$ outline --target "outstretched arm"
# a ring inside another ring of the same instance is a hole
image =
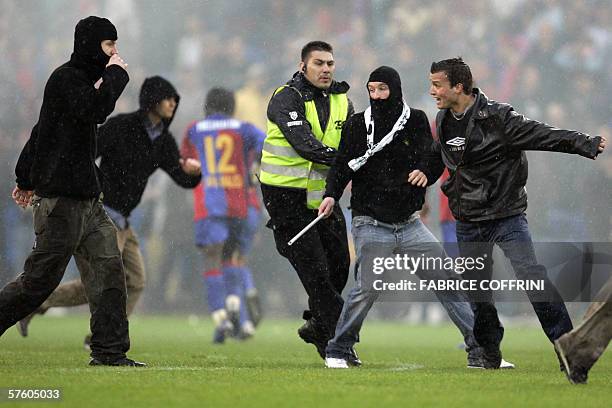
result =
[[[593,159],[606,148],[606,140],[600,136],[591,136],[587,134],[572,130],[561,129],[533,120],[529,119],[518,113],[509,107],[503,115],[504,130],[509,139],[508,142],[511,148],[519,150],[528,150],[551,151],[576,154]]]
[[[171,134],[168,134],[168,136],[165,140],[164,150],[165,152],[161,166],[163,170],[167,172],[174,181],[183,188],[195,188],[199,183],[201,179],[201,163],[196,158],[190,157],[181,157],[176,142]]]

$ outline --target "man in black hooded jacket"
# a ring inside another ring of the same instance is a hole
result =
[[[46,85],[38,122],[21,154],[16,168],[17,184],[12,196],[20,206],[33,205],[35,241],[32,251],[25,263],[24,272],[0,291],[0,334],[39,307],[58,285],[73,254],[81,254],[91,264],[91,273],[83,276],[91,313],[90,327],[92,335],[90,365],[145,366],[125,357],[130,345],[126,312],[126,294],[125,277],[117,244],[115,228],[103,209],[96,161],[96,129],[114,109],[115,103],[128,82],[127,67],[116,51],[117,32],[112,23],[106,19],[92,16],[79,21],[75,29],[74,50],[71,59],[53,72]],[[94,85],[101,77],[102,81],[97,90]]]
[[[328,174],[325,197],[319,208],[319,214],[329,215],[348,183],[352,180],[351,198],[352,226],[356,255],[356,285],[349,293],[337,325],[334,338],[329,341],[326,351],[326,366],[330,368],[348,368],[355,343],[359,341],[359,333],[365,317],[380,293],[369,282],[368,253],[376,252],[377,257],[383,253],[422,255],[445,258],[444,251],[437,240],[419,219],[418,212],[424,204],[426,187],[436,182],[444,168],[442,161],[432,148],[433,141],[428,119],[423,111],[409,107],[403,100],[400,77],[396,69],[382,65],[371,73],[367,83],[371,106],[366,111],[352,116],[343,129],[337,157]],[[466,295],[455,292],[436,292],[450,317],[463,334],[468,353],[468,367],[481,368],[481,351],[473,336],[473,314]],[[415,272],[428,278],[453,279],[452,274],[442,270]]]
[[[118,246],[121,253],[126,277],[127,293],[127,316],[132,313],[145,286],[145,269],[137,237],[130,226],[129,217],[131,213],[140,202],[149,178],[160,167],[169,174],[176,183],[185,188],[196,188],[201,178],[199,161],[193,159],[181,160],[176,141],[168,129],[178,108],[180,97],[171,83],[160,76],[156,76],[145,79],[140,92],[140,109],[134,112],[118,115],[112,118],[99,128],[98,145],[98,155],[101,159],[100,166],[103,176],[103,200],[105,208],[118,230],[117,235]],[[77,279],[60,285],[38,309],[38,313],[43,313],[51,307],[69,307],[87,303],[87,294],[82,280]],[[75,260],[81,274],[91,274],[91,267],[85,257],[75,253]],[[27,336],[28,326],[33,314],[20,321],[18,328],[23,337]],[[90,342],[89,334],[84,341],[87,347]]]

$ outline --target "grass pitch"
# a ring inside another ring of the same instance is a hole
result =
[[[313,346],[304,344],[295,334],[300,321],[265,320],[255,338],[246,342],[230,341],[221,346],[211,345],[212,327],[210,321],[199,321],[185,317],[136,317],[130,323],[132,346],[129,357],[149,363],[145,369],[87,367],[88,356],[81,345],[88,326],[86,316],[71,317],[38,317],[30,324],[30,337],[22,339],[13,327],[0,340],[0,388],[31,388],[44,389],[61,388],[63,394],[61,402],[39,402],[44,405],[103,407],[197,406],[204,407],[335,407],[446,407],[513,406],[598,407],[609,406],[612,395],[612,352],[605,354],[591,372],[588,386],[571,386],[560,372],[554,352],[541,330],[534,328],[508,328],[503,345],[504,357],[516,364],[517,370],[467,370],[465,352],[457,348],[462,339],[453,327],[414,327],[399,323],[366,321],[358,349],[365,366],[357,369],[341,370],[325,369]],[[3,402],[7,407],[19,404]],[[33,406],[30,401],[21,406]]]

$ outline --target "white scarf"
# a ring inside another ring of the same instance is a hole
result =
[[[371,105],[365,110],[364,115],[367,137],[367,150],[362,156],[349,161],[348,166],[354,171],[356,171],[364,165],[370,157],[381,150],[393,140],[395,134],[404,128],[405,124],[410,116],[410,109],[404,100],[402,113],[389,133],[382,138],[378,143],[374,144],[374,122],[371,113]]]

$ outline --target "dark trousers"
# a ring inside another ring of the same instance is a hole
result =
[[[123,357],[129,348],[128,323],[126,313],[126,283],[120,254],[117,244],[116,229],[108,217],[99,199],[77,200],[65,197],[49,198],[34,197],[33,205],[35,240],[33,249],[25,263],[24,272],[0,291],[0,335],[17,322],[36,310],[54,290],[60,282],[71,257],[77,255],[87,260],[92,268],[81,270],[81,276],[85,289],[91,313],[90,328],[92,333],[91,346],[91,357],[110,360]]]
[[[485,268],[481,270],[473,269],[462,274],[464,279],[485,280],[492,279],[492,255],[493,245],[498,245],[509,260],[518,279],[544,280],[546,295],[526,292],[544,331],[551,342],[572,329],[572,325],[569,315],[560,295],[548,277],[545,267],[537,263],[534,249],[525,215],[521,214],[501,219],[478,222],[466,222],[458,221],[456,226],[459,249],[462,257],[485,257]],[[467,292],[472,298],[475,318],[474,329],[475,338],[480,345],[486,348],[498,347],[503,337],[504,330],[498,318],[498,314],[492,299],[492,292]]]
[[[268,225],[273,231],[275,241],[278,252],[290,261],[296,271],[303,286],[307,293],[310,312],[318,327],[326,331],[328,336],[332,336],[343,305],[341,294],[346,284],[348,278],[350,263],[345,219],[338,205],[330,217],[319,222],[291,246],[287,244],[290,239],[317,217],[317,211],[306,209],[306,190],[282,188],[261,184],[264,202],[271,219]]]

